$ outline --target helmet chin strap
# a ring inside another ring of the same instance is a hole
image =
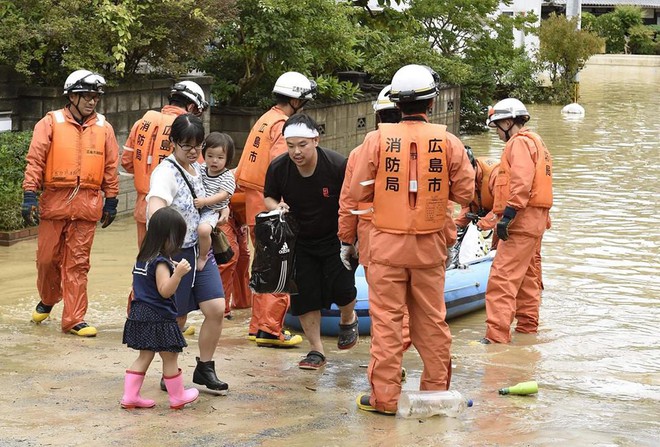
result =
[[[291,98],[290,100],[289,98],[288,104],[293,110],[293,114],[295,114],[301,109],[305,106],[308,101],[303,99],[295,98]],[[292,102],[292,101],[296,99],[297,99],[301,101],[301,105],[299,107],[295,107]]]
[[[500,121],[495,121],[495,123],[496,127],[500,129],[504,133],[505,139],[505,143],[507,140],[508,142],[511,137],[511,136],[509,133],[511,129],[514,125],[513,121],[510,126],[506,129],[504,129],[500,124],[499,125]]]
[[[82,125],[86,120],[86,118],[90,115],[84,115],[81,111],[78,106],[81,100],[81,96],[79,95],[78,94],[78,99],[76,104],[74,104],[71,100],[70,103],[76,109],[78,113],[81,117],[80,119],[75,118],[75,115],[74,117],[78,123]]]

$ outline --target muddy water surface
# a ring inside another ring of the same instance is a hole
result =
[[[658,112],[660,75],[656,68],[589,66],[582,74],[581,102],[587,113],[582,120],[563,119],[558,106],[531,106],[531,128],[541,133],[553,155],[556,175],[553,226],[544,239],[544,291],[539,335],[515,335],[512,344],[484,346],[472,343],[484,335],[484,311],[452,321],[454,366],[452,387],[474,399],[476,405],[458,419],[403,420],[358,412],[353,401],[358,392],[369,390],[366,375],[369,341],[365,336],[354,350],[339,353],[332,337],[324,340],[330,364],[321,372],[301,371],[295,366],[308,347],[285,350],[259,349],[245,339],[249,310],[236,311],[237,319],[227,322],[216,358],[218,374],[232,386],[228,397],[216,397],[203,393],[197,402],[179,413],[168,410],[166,394],[158,390],[159,361],[153,363],[142,393],[157,400],[156,409],[130,412],[119,409],[124,371],[135,355],[120,343],[136,241],[131,218],[119,220],[107,229],[98,229],[93,251],[88,320],[101,330],[96,339],[81,339],[59,333],[59,305],[48,322],[37,327],[28,321],[36,301],[34,257],[36,240],[0,249],[0,345],[1,351],[0,446],[103,445],[354,446],[423,446],[446,445],[479,446],[652,446],[660,440],[660,278],[657,265],[660,243],[657,229],[660,123]],[[502,146],[493,133],[464,139],[478,155],[499,156]],[[537,380],[541,389],[536,396],[499,396],[496,389],[525,380]],[[415,389],[419,382],[421,363],[415,351],[404,356],[410,377],[404,388]],[[197,351],[195,335],[179,361],[189,382]],[[191,321],[199,326],[200,318],[194,314]]]

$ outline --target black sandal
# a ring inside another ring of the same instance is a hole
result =
[[[339,324],[339,331],[337,345],[338,349],[342,350],[346,350],[351,348],[357,344],[359,337],[358,322],[358,318],[356,313],[355,315],[355,319],[353,323],[345,325],[343,324]]]
[[[326,357],[321,353],[317,351],[310,351],[304,359],[299,362],[299,368],[309,370],[317,370],[322,367],[326,364]]]

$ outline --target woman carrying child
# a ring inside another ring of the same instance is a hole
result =
[[[194,204],[194,197],[205,197],[201,174],[201,165],[197,162],[204,139],[204,129],[202,121],[192,114],[185,114],[177,117],[171,125],[170,140],[172,152],[152,173],[149,193],[147,197],[147,216],[151,216],[160,208],[171,206],[182,215],[187,225],[185,240],[181,251],[172,258],[178,262],[185,258],[194,268],[185,275],[175,293],[179,327],[183,327],[189,312],[200,309],[204,316],[198,338],[199,354],[193,376],[193,382],[221,394],[226,394],[230,386],[217,378],[213,358],[222,330],[225,305],[224,293],[217,265],[210,251],[207,253],[208,259],[203,269],[199,270],[194,267],[200,256],[198,245],[198,227],[201,221],[213,222],[213,227],[217,222],[218,214],[206,208],[198,211]]]

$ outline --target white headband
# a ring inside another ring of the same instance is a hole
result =
[[[302,123],[297,123],[288,126],[285,128],[283,134],[284,138],[297,137],[310,138],[314,138],[319,136],[319,132],[315,129],[311,129],[306,125]]]

